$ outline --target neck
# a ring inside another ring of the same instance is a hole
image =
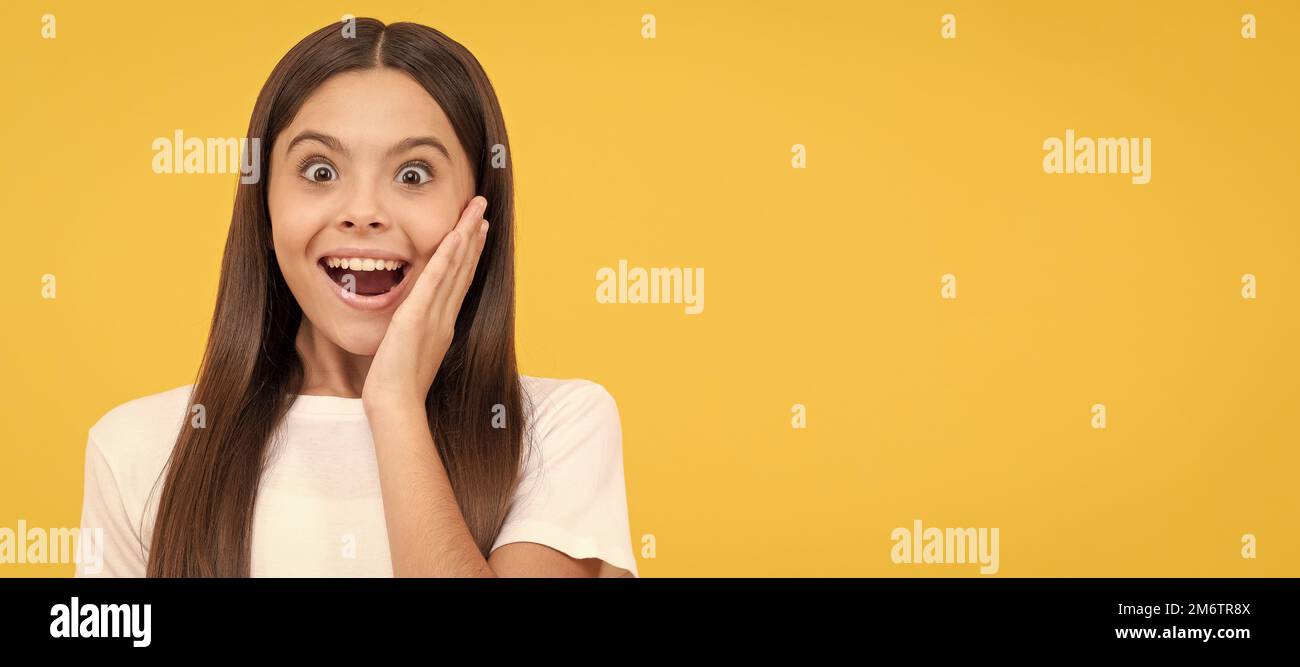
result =
[[[296,336],[296,347],[303,364],[303,384],[300,394],[360,398],[367,373],[374,357],[352,354],[330,341],[317,330],[308,319],[303,318]]]

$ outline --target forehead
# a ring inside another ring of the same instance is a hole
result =
[[[446,114],[430,94],[411,77],[402,71],[390,68],[375,68],[338,74],[328,79],[308,97],[289,126],[279,133],[276,143],[282,146],[299,132],[309,130],[339,138],[352,154],[382,152],[411,137],[435,136],[448,148],[454,161],[468,168],[466,156]]]

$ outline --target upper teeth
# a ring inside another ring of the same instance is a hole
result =
[[[339,268],[356,271],[395,270],[403,266],[405,262],[399,261],[368,258],[346,258],[326,257],[326,263],[330,268]]]

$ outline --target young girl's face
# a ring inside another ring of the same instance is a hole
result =
[[[276,259],[288,285],[312,326],[336,345],[354,354],[373,355],[383,338],[393,313],[475,192],[469,161],[446,115],[431,95],[405,73],[387,67],[335,75],[315,90],[303,104],[291,124],[279,133],[272,148],[268,200]]]

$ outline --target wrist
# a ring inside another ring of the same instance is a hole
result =
[[[368,395],[363,393],[362,401],[367,417],[372,421],[378,420],[382,421],[397,418],[406,418],[418,415],[422,421],[427,421],[427,415],[424,397],[411,394],[394,394],[384,393]]]

